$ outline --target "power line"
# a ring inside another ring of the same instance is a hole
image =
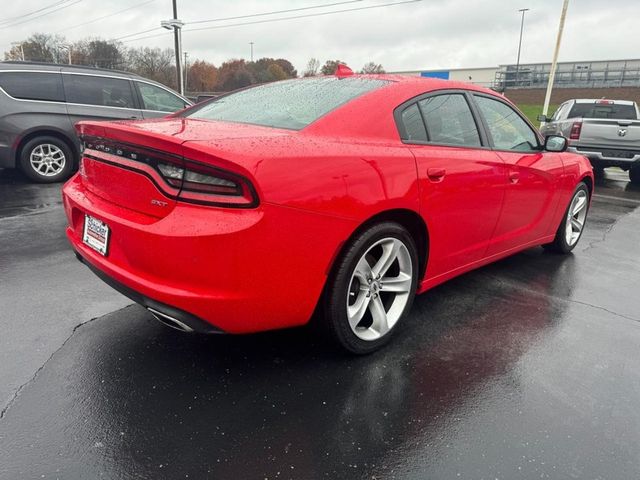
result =
[[[119,40],[142,34],[147,33],[161,29],[163,27],[154,27],[154,28],[146,30],[139,32],[129,34],[113,39],[114,40]],[[155,35],[158,36],[160,35]],[[146,38],[148,37],[143,37]]]
[[[399,5],[419,2],[423,0],[405,0],[396,2],[346,9],[336,10],[328,12],[323,12],[270,19],[230,24],[196,28],[194,29],[184,28],[182,32],[192,32],[205,30],[218,29],[241,26],[267,23],[313,17],[330,15],[334,14],[372,9]],[[161,33],[132,39],[122,42],[126,43],[151,38],[153,38],[166,35],[166,33]],[[138,32],[138,34],[147,33],[156,29],[152,29],[144,32]],[[136,34],[131,34],[127,36],[135,36]]]
[[[205,27],[201,27],[193,29],[186,28],[184,31],[194,32],[195,31],[226,28],[238,26],[251,25],[296,19],[330,15],[340,13],[365,10],[398,5],[419,2],[423,0],[403,0],[384,4],[380,4],[354,8],[308,14],[272,19],[260,20],[256,21]]]
[[[74,5],[81,2],[83,0],[75,0],[70,3],[62,4],[62,3],[56,8],[32,17],[13,23],[2,25],[4,29],[5,28],[12,27],[26,23],[58,11],[65,9]],[[70,0],[65,0],[66,2]]]
[[[13,22],[14,21],[40,12],[59,5],[70,0],[61,0],[35,10],[28,13],[18,15],[5,19],[0,20],[1,24]]]
[[[141,3],[103,16],[87,21],[83,23],[73,25],[69,27],[57,31],[54,33],[58,33],[63,31],[67,31],[73,29],[99,21],[116,15],[133,9],[139,8],[143,6],[156,1],[157,0],[148,0]]]
[[[260,13],[245,15],[231,17],[211,19],[209,20],[202,20],[187,22],[185,23],[191,24],[195,24],[215,22],[233,20],[255,17],[271,15],[299,11],[322,8],[327,8],[332,6],[336,6],[344,4],[357,3],[364,0],[350,0],[348,1],[343,1],[334,3],[319,5],[310,6],[290,9],[284,10]]]

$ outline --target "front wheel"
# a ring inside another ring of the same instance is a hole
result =
[[[556,233],[556,237],[552,243],[542,246],[547,249],[559,253],[569,253],[575,248],[583,232],[587,216],[589,205],[589,191],[587,186],[584,182],[580,182],[576,188],[560,225]]]
[[[55,137],[49,136],[41,136],[32,139],[25,144],[21,151],[20,162],[21,168],[25,175],[35,182],[42,183],[53,183],[63,181],[69,177],[73,171],[74,160],[72,152],[68,145],[63,141]]]
[[[389,341],[401,320],[411,308],[416,291],[418,271],[417,251],[413,239],[407,230],[398,224],[390,222],[385,222],[373,226],[361,233],[347,248],[329,279],[323,302],[324,323],[334,339],[340,346],[351,353],[362,354],[373,352]]]

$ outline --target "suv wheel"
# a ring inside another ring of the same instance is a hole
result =
[[[635,185],[640,185],[640,165],[635,165],[629,170],[629,174],[630,182]]]
[[[26,143],[22,149],[20,157],[20,166],[25,175],[35,182],[44,183],[53,183],[66,180],[71,174],[73,170],[74,160],[72,152],[68,145],[63,141],[55,137],[49,136],[41,136],[33,139]]]
[[[385,222],[369,228],[360,234],[350,245],[338,261],[334,274],[330,276],[323,300],[324,323],[331,335],[343,349],[356,354],[371,353],[387,343],[402,319],[410,309],[413,302],[417,285],[418,268],[417,251],[413,239],[407,230],[396,223]]]

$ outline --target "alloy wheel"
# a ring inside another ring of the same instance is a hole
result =
[[[60,148],[55,145],[47,143],[43,143],[36,146],[32,151],[29,158],[31,166],[35,172],[45,177],[52,177],[59,174],[65,168],[66,158],[64,153]]]
[[[405,244],[399,239],[390,237],[381,239],[372,245],[362,256],[358,262],[351,277],[347,294],[347,315],[350,329],[358,338],[368,341],[376,340],[387,334],[394,326],[400,318],[410,298],[410,293],[413,282],[413,267],[410,253]]]
[[[573,198],[567,214],[565,231],[566,241],[569,246],[575,245],[580,237],[583,229],[587,214],[588,198],[587,192],[583,190],[578,190]]]

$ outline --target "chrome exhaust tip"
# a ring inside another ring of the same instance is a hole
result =
[[[177,319],[147,306],[147,310],[161,323],[171,328],[178,330],[182,332],[190,333],[195,330],[184,323]]]

